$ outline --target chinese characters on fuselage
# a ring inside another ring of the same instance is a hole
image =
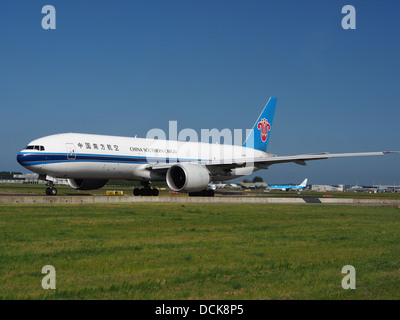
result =
[[[78,146],[81,150],[82,149],[84,148],[88,150],[103,150],[116,151],[120,151],[118,145],[104,144],[93,143],[85,142],[84,144],[80,142],[79,141]]]
[[[84,143],[80,142],[76,145],[78,145],[79,149],[93,150],[110,151],[115,151],[119,152],[120,150],[119,145],[113,144],[104,144],[84,142]],[[155,153],[172,154],[176,154],[178,150],[166,148],[164,149],[159,148],[135,147],[131,147],[128,149],[132,152],[141,153],[143,152],[148,153]]]

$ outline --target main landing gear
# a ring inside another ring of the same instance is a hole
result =
[[[134,188],[133,193],[134,196],[158,196],[159,194],[159,190],[156,188],[150,187],[150,183],[148,181],[141,182],[141,184],[145,187],[141,188]]]
[[[214,190],[208,189],[204,189],[206,190],[203,190],[199,192],[190,192],[189,195],[191,197],[195,196],[200,197],[214,197]]]

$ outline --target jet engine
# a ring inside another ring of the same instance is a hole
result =
[[[185,163],[174,165],[168,169],[166,179],[168,186],[174,191],[179,192],[183,191],[190,192],[194,192],[201,191],[207,188],[210,181],[210,177],[209,172],[204,166],[198,164]]]
[[[71,187],[78,190],[92,190],[102,188],[108,181],[109,180],[99,179],[68,179],[68,182]]]

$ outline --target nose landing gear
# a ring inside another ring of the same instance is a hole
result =
[[[45,191],[46,193],[46,195],[51,196],[55,196],[57,194],[57,190],[54,186],[54,185],[53,181],[47,181],[47,186],[48,186]]]
[[[48,195],[53,196],[57,194],[57,189],[53,187],[47,187],[45,193],[46,191],[46,195]]]

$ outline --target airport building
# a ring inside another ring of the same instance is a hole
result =
[[[345,185],[341,184],[336,186],[330,185],[312,185],[311,188],[312,191],[321,192],[343,192],[344,190],[344,186]]]
[[[39,175],[35,173],[29,173],[27,174],[17,174],[13,175],[13,179],[4,179],[0,180],[0,183],[4,183],[23,184],[46,184],[46,181],[41,180],[39,179]],[[54,184],[63,185],[69,185],[68,180],[69,179],[55,179]]]
[[[239,184],[242,188],[247,189],[264,189],[268,187],[268,184],[267,184],[263,182],[248,183],[246,182],[239,182]]]

